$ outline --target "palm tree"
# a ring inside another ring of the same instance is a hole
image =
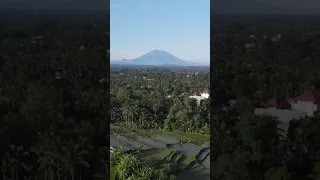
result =
[[[24,146],[11,145],[10,148],[10,153],[8,153],[9,160],[9,164],[8,164],[11,169],[12,173],[12,178],[20,179],[19,178],[19,172],[22,170],[29,172],[29,167],[22,161],[22,157],[23,158],[29,155],[29,153],[22,147]]]
[[[161,102],[159,98],[155,97],[157,98],[152,102],[152,108],[154,112],[154,117],[157,118],[157,113],[159,110],[161,106]]]
[[[125,122],[126,126],[127,125],[129,124],[129,120],[131,115],[130,106],[126,103],[124,104],[123,105],[121,109],[122,117],[124,118]]]
[[[139,117],[139,129],[141,129],[145,127],[146,115],[145,111],[143,110],[142,109]]]
[[[49,143],[50,139],[45,137],[44,135],[40,134],[38,134],[38,143],[31,147],[30,150],[31,152],[35,153],[38,158],[37,162],[39,163],[39,170],[44,170],[44,179],[46,180],[47,178],[47,162],[50,160],[45,158],[47,157],[43,155],[46,153],[44,152],[48,151],[49,147]]]
[[[136,104],[134,104],[134,105],[130,107],[131,117],[130,115],[131,119],[131,128],[135,122],[136,119],[138,115],[138,108]]]
[[[105,177],[107,180],[109,169],[109,161],[107,161],[107,156],[106,158],[107,152],[108,150],[109,152],[109,148],[105,147],[100,147],[99,150],[100,154],[102,158],[101,157],[100,161],[103,166],[105,166]]]
[[[8,166],[7,168],[8,161],[8,157],[5,155],[3,155],[2,158],[2,167],[1,167],[3,175],[3,180],[7,179],[6,178],[6,173]]]
[[[61,160],[62,165],[61,169],[64,170],[65,173],[70,173],[71,179],[74,180],[76,176],[77,171],[80,172],[83,167],[89,168],[90,166],[88,162],[84,159],[85,156],[89,154],[89,153],[82,145],[77,143],[73,140],[70,140],[66,142],[66,145],[61,147],[61,155],[60,153],[57,157]],[[80,180],[81,178],[81,173],[79,176]]]
[[[44,179],[47,179],[49,176],[51,180],[55,178],[54,174],[58,175],[58,180],[60,180],[61,176],[60,171],[60,162],[58,158],[57,157],[58,152],[59,154],[59,149],[60,143],[59,139],[55,138],[53,138],[53,134],[47,134],[47,133],[43,135],[42,134],[38,134],[38,142],[31,147],[30,150],[38,157],[37,162],[39,165],[38,169],[44,171]]]

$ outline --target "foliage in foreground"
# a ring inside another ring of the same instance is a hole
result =
[[[129,153],[125,152],[122,148],[120,148],[114,152],[110,154],[110,165],[111,167],[115,167],[115,172],[110,172],[112,173],[116,173],[116,180],[171,180],[175,180],[174,169],[170,164],[165,164],[161,167],[160,168],[156,168],[152,166],[145,161],[141,159],[137,156],[131,153]]]

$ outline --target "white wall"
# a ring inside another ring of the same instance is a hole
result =
[[[277,117],[279,121],[281,121],[282,124],[279,125],[279,129],[280,128],[286,131],[289,125],[289,122],[294,119],[298,119],[305,116],[305,112],[294,110],[278,109],[262,108],[255,108],[254,110],[254,114],[257,115],[264,115]]]
[[[201,96],[205,98],[209,98],[209,94],[201,94]]]
[[[304,112],[308,115],[306,116],[313,116],[315,111],[317,110],[317,104],[313,103],[314,102],[302,101],[297,101],[297,102],[292,104],[292,109],[298,110],[299,111]]]
[[[199,96],[189,96],[189,98],[192,98],[197,100],[198,105],[199,105],[201,100],[206,99],[205,97]]]

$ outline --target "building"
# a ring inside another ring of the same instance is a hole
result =
[[[198,104],[200,104],[201,100],[206,99],[208,99],[210,96],[210,92],[211,91],[207,90],[201,93],[197,92],[196,92],[190,96],[188,97],[191,98],[196,99]]]
[[[311,116],[315,115],[315,112],[319,110],[320,100],[320,90],[309,90],[311,91],[306,91],[300,95],[294,98],[290,101],[291,105],[291,108],[298,111],[306,113],[307,116]]]
[[[280,109],[291,109],[291,103],[290,105],[289,101],[283,99],[275,98],[276,99],[268,100],[265,105],[267,108]]]
[[[255,108],[254,113],[254,114],[259,115],[266,115],[270,116],[277,117],[281,122],[280,128],[286,131],[289,126],[290,121],[294,119],[298,119],[303,118],[307,116],[314,116],[319,109],[320,105],[320,90],[312,90],[308,91],[305,91],[305,92],[289,101],[277,99],[270,100],[265,104],[266,108]]]
[[[201,93],[201,96],[205,98],[209,98],[210,96],[210,90],[205,90],[205,91]]]
[[[279,123],[278,128],[282,129],[284,132],[285,133],[287,132],[289,125],[290,121],[294,119],[298,119],[306,117],[304,112],[296,111],[297,110],[284,109],[266,108],[255,108],[254,110],[254,114],[259,116],[261,115],[265,115],[275,117],[280,121],[280,125]]]

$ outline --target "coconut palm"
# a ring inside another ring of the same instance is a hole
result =
[[[39,134],[38,135],[38,142],[35,144],[30,148],[31,152],[35,153],[37,157],[38,157],[37,162],[39,165],[38,169],[42,171],[44,171],[44,179],[46,180],[48,177],[48,173],[47,175],[48,169],[50,169],[53,165],[53,161],[52,157],[47,153],[50,151],[51,151],[52,141],[52,136],[48,134],[43,134],[45,135]]]
[[[70,140],[65,142],[65,145],[61,147],[61,153],[57,154],[57,158],[59,158],[62,164],[61,169],[63,172],[69,174],[71,178],[71,180],[74,180],[76,177],[78,172],[80,174],[79,177],[81,180],[81,169],[85,167],[85,168],[89,168],[90,167],[89,163],[85,160],[85,155],[86,157],[89,153],[86,148],[84,148],[81,144],[74,141],[74,140]]]
[[[12,174],[12,178],[19,179],[19,174],[21,171],[25,171],[27,172],[29,171],[29,167],[23,162],[23,158],[24,158],[30,154],[22,147],[24,146],[16,145],[11,145],[10,147],[10,151],[8,154],[8,162],[9,160],[8,166],[10,167]]]

